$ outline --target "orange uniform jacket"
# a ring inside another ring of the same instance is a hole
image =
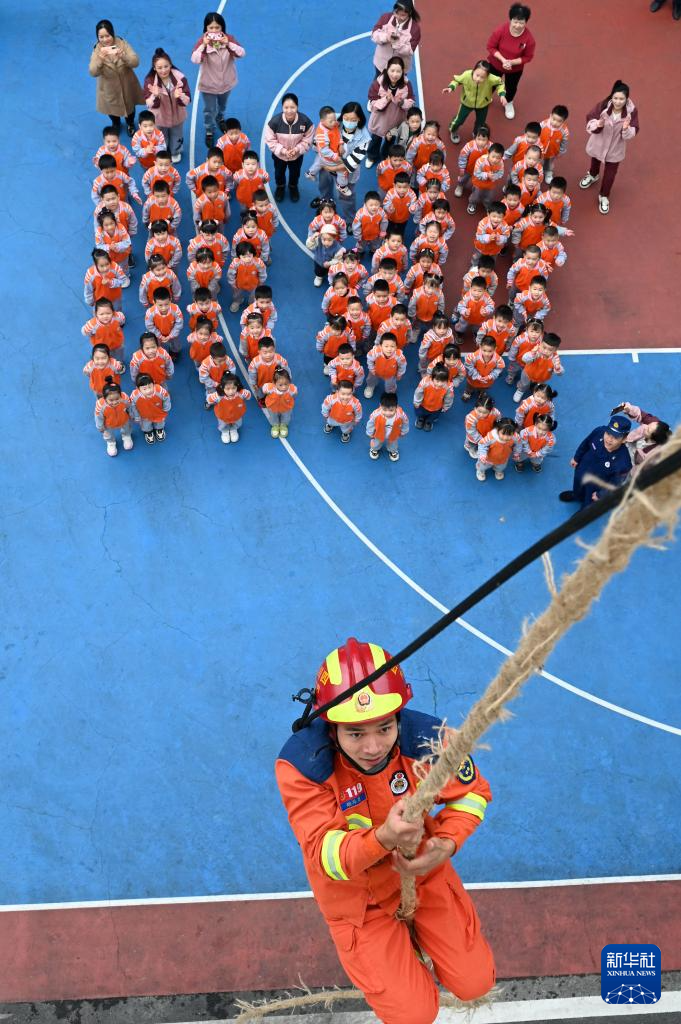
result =
[[[211,345],[214,343],[223,342],[223,338],[213,331],[205,342],[197,336],[196,332],[193,332],[188,335],[189,351],[190,358],[196,363],[200,364],[209,357]]]
[[[246,411],[246,401],[250,399],[250,392],[244,389],[237,392],[234,396],[230,397],[224,396],[220,397],[217,393],[209,396],[208,401],[213,407],[213,412],[218,420],[225,423],[232,424],[243,418]]]
[[[251,209],[253,202],[253,196],[256,191],[263,189],[265,185],[269,180],[269,174],[265,171],[258,168],[252,178],[247,176],[243,169],[239,169],[234,175],[234,183],[236,187],[235,195],[240,204],[247,209]]]
[[[230,170],[233,174],[242,167],[244,152],[250,148],[250,140],[246,134],[241,132],[236,141],[232,142],[226,132],[218,141],[217,146],[222,150],[224,162],[224,166]]]
[[[301,848],[306,872],[317,902],[327,920],[345,920],[360,928],[369,904],[378,904],[391,915],[400,903],[400,875],[393,870],[390,855],[376,837],[376,828],[384,822],[393,804],[403,795],[414,792],[418,783],[413,765],[423,752],[421,744],[436,733],[440,721],[415,711],[402,711],[400,744],[385,769],[374,775],[364,775],[329,747],[328,726],[320,720],[289,738],[276,763],[277,782],[293,830]],[[437,815],[424,818],[425,838],[436,836],[453,840],[458,850],[483,819],[492,792],[469,756],[463,761],[457,777],[439,794],[437,803],[444,805]],[[456,876],[448,861],[423,879],[442,873],[444,878]],[[417,890],[423,878],[416,877]]]
[[[297,387],[291,383],[285,392],[280,392],[276,387],[274,383],[266,383],[263,387],[263,392],[265,396],[265,406],[274,413],[284,413],[289,412],[293,409],[297,392]]]

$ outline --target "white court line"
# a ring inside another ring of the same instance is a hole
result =
[[[0,913],[34,911],[91,909],[125,907],[270,901],[314,898],[311,891],[227,894],[187,897],[157,897],[130,899],[5,905],[0,905]],[[681,881],[681,874],[660,874],[662,875],[612,876],[550,880],[465,883],[466,890],[491,890],[545,888],[648,883],[672,881]]]
[[[628,1016],[652,1016],[681,1012],[681,992],[676,991],[668,992],[663,991],[659,1003],[653,1005],[637,1004],[607,1004],[598,996],[534,1000],[499,1001],[474,1010],[441,1009],[436,1019],[436,1024],[527,1024],[535,1022],[605,1018],[617,1019]],[[375,1024],[377,1018],[370,1012],[356,1013],[333,1012],[332,1019],[339,1024]],[[320,1019],[317,1015],[297,1015],[293,1016],[267,1016],[264,1020],[274,1024],[303,1024],[307,1021]],[[212,1021],[205,1024],[224,1024],[224,1019]],[[324,1020],[331,1019],[324,1011]]]
[[[272,117],[282,97],[302,73],[319,60],[336,50],[350,43],[370,37],[371,32],[364,32],[344,39],[327,47],[303,63],[287,80],[275,96],[265,118],[261,135],[260,148],[260,163],[264,168],[266,151],[265,136],[265,128]],[[266,189],[273,205],[278,209],[280,224],[298,248],[310,259],[314,258],[312,253],[299,238],[291,228],[281,211],[281,207],[276,204],[270,185],[266,185]]]
[[[301,472],[327,505],[356,537],[389,569],[421,597],[443,614],[450,610],[430,594],[410,577],[364,534],[334,501],[287,440],[279,438],[280,442]],[[544,670],[540,670],[537,674],[558,686],[596,705],[638,722],[681,737],[681,729],[642,715],[596,696]],[[456,619],[457,624],[483,642],[508,658],[513,652],[463,619]],[[225,319],[221,313],[220,323],[229,346],[242,375],[244,383],[249,382],[248,373]],[[302,70],[315,62],[321,56],[355,39],[367,37],[368,32],[337,43],[311,58],[295,72],[280,91],[281,96]],[[190,136],[190,159],[194,167],[196,123],[196,105],[192,113]],[[272,116],[273,104],[265,122]],[[261,153],[264,136],[264,126],[261,138]]]

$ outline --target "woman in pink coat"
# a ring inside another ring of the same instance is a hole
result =
[[[203,110],[206,148],[212,148],[214,141],[216,127],[220,136],[225,131],[224,116],[229,95],[238,80],[235,60],[245,56],[245,50],[232,35],[226,34],[226,21],[220,12],[209,12],[204,19],[204,34],[195,45],[191,57],[192,62],[200,65],[200,78],[198,87],[203,97]]]
[[[589,136],[586,147],[586,153],[592,158],[589,170],[579,182],[580,188],[587,189],[599,180],[602,162],[604,164],[604,172],[598,198],[599,209],[602,214],[608,214],[610,207],[609,196],[620,164],[625,157],[627,144],[639,131],[638,111],[629,97],[629,86],[620,80],[614,83],[609,95],[589,111],[586,118],[586,129]]]
[[[174,66],[168,54],[161,48],[157,48],[152,59],[152,66],[144,81],[144,93],[147,107],[154,112],[157,126],[162,132],[173,163],[178,163],[181,159],[183,142],[184,124],[187,114],[187,107],[191,100],[190,88],[185,75]]]
[[[377,77],[385,69],[391,57],[398,56],[403,59],[405,71],[410,71],[414,52],[419,44],[421,35],[420,17],[411,0],[396,0],[392,11],[380,16],[371,33],[371,39],[376,45],[374,64]]]
[[[368,95],[368,105],[371,112],[368,127],[371,134],[371,140],[367,153],[366,166],[370,167],[380,158],[385,158],[390,142],[386,146],[386,135],[406,120],[410,108],[414,106],[415,100],[412,86],[405,76],[404,63],[401,57],[391,57],[385,71],[372,82]]]

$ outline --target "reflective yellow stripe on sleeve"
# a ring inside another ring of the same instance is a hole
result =
[[[325,836],[322,844],[321,857],[322,866],[327,875],[335,880],[350,880],[342,868],[340,856],[340,846],[347,833],[342,830],[330,830]]]
[[[455,810],[463,811],[473,815],[480,819],[481,822],[484,818],[487,805],[487,800],[478,794],[470,792],[459,798],[455,801],[446,803],[446,807]]]
[[[364,829],[368,829],[372,827],[373,823],[371,818],[362,815],[355,812],[346,816],[350,830]]]

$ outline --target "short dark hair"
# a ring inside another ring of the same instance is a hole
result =
[[[486,288],[487,283],[483,276],[477,275],[472,278],[471,283],[471,287],[479,287]]]
[[[569,111],[567,106],[560,104],[555,106],[550,113],[555,114],[565,120],[569,117]]]
[[[503,156],[504,152],[504,146],[498,143],[494,143],[490,146],[489,153],[492,154],[498,154]]]
[[[515,3],[511,5],[508,14],[509,20],[516,18],[517,19],[521,19],[525,21],[529,21],[531,16],[531,10],[529,6],[519,3]]]
[[[502,202],[498,201],[495,201],[490,204],[488,210],[488,214],[493,212],[501,215],[505,215],[506,209]],[[518,190],[518,191],[520,195],[520,190]]]
[[[506,304],[499,304],[494,311],[494,315],[505,319],[509,321],[513,319],[513,311],[510,305]]]
[[[231,130],[241,130],[241,122],[236,117],[230,117],[226,119],[224,125],[225,133]]]
[[[550,188],[555,187],[560,189],[566,192],[567,186],[567,181],[564,177],[560,176],[554,176],[548,187]]]
[[[104,171],[106,169],[115,169],[117,165],[115,159],[112,155],[107,153],[101,156],[98,161],[98,166],[100,171]]]
[[[525,132],[531,132],[538,135],[541,133],[541,126],[539,122],[535,121],[531,121],[526,124],[525,128]]]
[[[493,256],[489,255],[481,255],[478,260],[478,269],[494,270],[495,266],[495,261]]]
[[[401,171],[394,176],[394,184],[410,183],[410,176],[407,172]]]
[[[385,392],[381,394],[379,401],[379,405],[387,409],[393,409],[397,408],[398,402],[396,394]]]
[[[154,296],[154,302],[161,300],[170,300],[171,298],[170,290],[165,287],[160,287],[155,289]]]
[[[216,358],[221,358],[226,357],[227,353],[224,344],[221,342],[215,342],[211,344],[209,351],[211,357]]]

